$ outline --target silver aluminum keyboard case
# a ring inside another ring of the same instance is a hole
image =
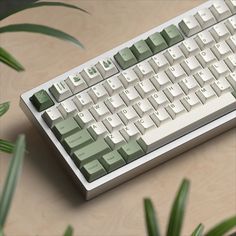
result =
[[[22,94],[20,100],[20,106],[27,116],[39,129],[56,151],[58,156],[60,158],[74,178],[79,185],[84,196],[88,200],[134,177],[154,167],[207,140],[235,126],[236,122],[236,111],[231,112],[210,123],[207,124],[198,129],[193,131],[170,143],[118,169],[91,183],[88,183],[65,150],[41,117],[41,113],[36,111],[29,99],[33,94],[41,89],[47,90],[54,83],[64,79],[69,75],[73,74],[80,71],[85,67],[96,64],[101,59],[108,57],[113,57],[117,52],[125,47],[130,47],[135,42],[141,39],[144,39],[155,32],[159,32],[166,27],[172,24],[178,25],[185,15],[186,16],[195,14],[200,9],[206,7],[210,7],[214,1],[210,0],[203,4],[159,26],[154,28],[111,50],[55,78],[33,89]],[[118,68],[122,71],[118,65],[116,64]],[[58,103],[54,100],[55,104]]]

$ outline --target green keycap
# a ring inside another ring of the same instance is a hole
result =
[[[81,171],[84,175],[88,182],[91,182],[105,175],[106,173],[106,172],[104,168],[99,162],[98,160],[94,160],[86,164],[82,167]]]
[[[125,48],[121,50],[114,56],[114,57],[122,69],[125,69],[131,66],[132,66],[137,63],[137,60],[134,55],[129,48]]]
[[[38,111],[40,112],[47,109],[48,108],[54,105],[54,103],[48,94],[45,90],[41,90],[37,92],[31,97],[30,96],[30,100],[37,110]]]
[[[76,132],[80,130],[80,128],[75,120],[71,117],[59,122],[53,126],[52,130],[55,135],[58,139],[59,141],[63,141],[66,137],[71,135]]]
[[[104,155],[100,160],[100,161],[105,168],[107,172],[109,172],[113,171],[118,168],[126,164],[124,160],[120,154],[115,150],[109,153]]]
[[[147,58],[148,57],[152,56],[152,52],[150,48],[149,48],[147,44],[144,40],[141,40],[137,42],[130,48],[133,53],[138,60],[139,61],[141,61]]]
[[[162,36],[159,32],[157,32],[153,34],[146,39],[146,42],[151,49],[153,53],[157,53],[167,48],[168,46],[166,42]]]
[[[169,26],[162,31],[161,33],[163,37],[169,46],[171,46],[183,40],[184,39],[182,35],[178,29],[175,25],[171,25]]]
[[[140,157],[145,154],[144,152],[135,140],[131,141],[123,146],[118,150],[119,152],[128,163]]]
[[[73,154],[73,158],[77,166],[80,168],[87,163],[91,161],[96,159],[100,159],[102,156],[111,151],[109,146],[108,145],[103,139],[100,139],[80,149],[76,150]]]
[[[74,151],[87,145],[93,142],[93,140],[92,138],[86,129],[81,130],[69,136],[64,139],[63,143],[62,143],[66,151],[71,155]]]

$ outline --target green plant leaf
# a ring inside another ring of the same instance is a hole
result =
[[[3,228],[7,215],[11,202],[16,185],[19,174],[22,166],[24,154],[25,152],[25,136],[23,135],[19,135],[17,139],[16,144],[10,164],[8,171],[7,177],[5,182],[4,185],[0,199],[0,228]]]
[[[146,227],[148,232],[148,236],[160,236],[159,229],[158,231],[158,226],[155,214],[155,211],[153,207],[152,201],[149,199],[144,199],[145,214],[146,222]]]
[[[17,71],[23,71],[24,69],[24,68],[11,54],[1,47],[0,48],[0,61],[12,68],[16,70]]]
[[[75,44],[77,46],[84,48],[84,47],[79,40],[78,40],[72,36],[64,32],[47,26],[35,24],[29,24],[25,23],[27,24],[14,24],[1,27],[0,28],[0,33],[13,32],[25,32],[38,33],[50,36],[55,37],[62,40],[68,41]]]
[[[11,142],[6,140],[0,139],[0,151],[6,152],[8,153],[12,153],[14,149],[15,146],[14,143]]]
[[[6,113],[9,109],[10,105],[10,102],[5,102],[1,104],[0,105],[0,117]]]
[[[225,220],[214,227],[205,234],[205,236],[222,236],[226,233],[232,229],[236,226],[236,216],[234,216],[230,218]]]
[[[60,2],[37,2],[35,3],[26,3],[28,4],[22,3],[18,3],[14,8],[9,10],[10,11],[6,11],[1,14],[0,15],[0,20],[4,19],[14,14],[23,10],[39,7],[45,7],[43,6],[50,7],[50,6],[57,7],[64,7],[79,10],[81,11],[89,14],[90,13],[81,8],[74,5]]]
[[[185,210],[186,201],[189,189],[189,184],[190,186],[189,180],[185,179],[182,182],[182,183],[177,194],[174,202],[172,206],[171,214],[170,215],[168,228],[167,232],[167,236],[179,236],[181,231],[183,221]]]
[[[200,223],[196,228],[194,231],[191,235],[192,236],[202,236],[203,234],[204,227],[203,224]]]
[[[64,236],[73,236],[73,229],[71,225],[68,225],[66,230],[64,234]]]
[[[0,236],[4,236],[3,231],[4,230],[0,228]]]

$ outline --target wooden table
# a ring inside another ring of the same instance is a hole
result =
[[[5,229],[6,234],[10,236],[29,236],[33,235],[48,236],[61,235],[68,224],[74,225],[76,235],[85,236],[99,235],[104,236],[134,236],[145,235],[145,229],[143,209],[143,197],[151,197],[158,211],[159,222],[163,233],[166,226],[171,205],[180,182],[185,176],[191,180],[191,191],[182,235],[188,235],[198,223],[203,222],[208,228],[224,218],[236,213],[236,134],[235,129],[225,133],[138,177],[88,202],[83,200],[78,190],[55,157],[53,152],[34,126],[28,120],[19,107],[19,98],[20,94],[120,44],[202,3],[202,0],[162,0],[156,1],[126,0],[93,0],[87,1],[79,1],[78,5],[90,11],[91,15],[63,8],[38,8],[19,13],[1,22],[1,25],[24,22],[41,23],[64,30],[80,39],[85,44],[85,51],[70,44],[44,36],[24,33],[1,34],[1,44],[21,61],[26,68],[26,72],[18,73],[1,64],[0,71],[0,101],[11,101],[10,111],[0,119],[0,137],[14,141],[19,133],[25,133],[27,138],[27,148],[29,152],[25,159],[24,166]],[[2,186],[10,159],[9,155],[0,153],[0,185]],[[72,0],[65,2],[78,3]]]

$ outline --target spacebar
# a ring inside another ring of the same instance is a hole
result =
[[[232,111],[236,109],[236,100],[234,96],[230,93],[226,93],[219,97],[211,100],[205,104],[201,106],[197,107],[189,112],[184,114],[169,122],[165,123],[161,126],[153,129],[149,131],[139,138],[138,142],[142,148],[146,153],[150,152],[178,138],[206,124]]]

